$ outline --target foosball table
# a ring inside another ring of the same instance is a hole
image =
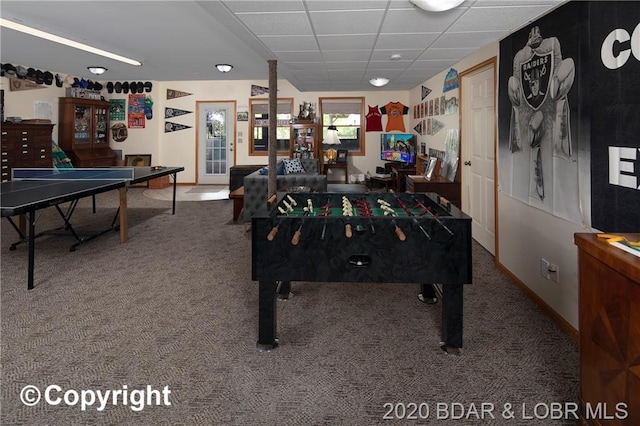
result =
[[[424,287],[433,285],[438,291],[442,305],[441,347],[449,353],[458,353],[462,345],[463,313],[463,285],[472,283],[471,218],[435,194],[383,193],[279,193],[279,199],[267,216],[252,217],[252,279],[259,282],[259,325],[257,346],[259,350],[270,350],[278,345],[276,321],[278,294],[288,295],[291,281],[326,282],[417,283]]]

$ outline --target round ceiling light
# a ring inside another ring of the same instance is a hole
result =
[[[435,12],[441,12],[445,11],[450,10],[460,5],[465,0],[408,0],[415,6],[426,11]]]
[[[380,87],[384,86],[389,83],[389,79],[388,78],[380,77],[376,77],[378,78],[373,78],[369,80],[369,83],[374,86],[376,87]]]
[[[98,66],[91,66],[86,68],[95,75],[100,75],[107,71],[107,68]]]
[[[225,73],[230,72],[233,67],[232,65],[226,64],[217,64],[216,67],[220,72]]]

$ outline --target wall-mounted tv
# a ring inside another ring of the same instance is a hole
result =
[[[381,160],[410,164],[415,164],[417,152],[417,138],[415,134],[392,133],[383,133],[380,138],[381,148]]]

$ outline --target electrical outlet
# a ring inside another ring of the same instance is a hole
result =
[[[550,279],[555,283],[559,283],[559,268],[556,264],[550,263],[548,270],[549,270]]]
[[[543,258],[541,260],[540,272],[543,277],[548,280],[552,279],[551,278],[551,274],[549,270],[550,265],[549,261]]]

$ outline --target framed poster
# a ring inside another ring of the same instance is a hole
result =
[[[134,154],[132,155],[125,155],[124,162],[125,167],[151,167],[151,154]],[[131,187],[148,187],[148,181],[143,183],[132,184]]]
[[[347,163],[347,158],[348,150],[337,150],[337,158],[336,162],[339,163]]]

